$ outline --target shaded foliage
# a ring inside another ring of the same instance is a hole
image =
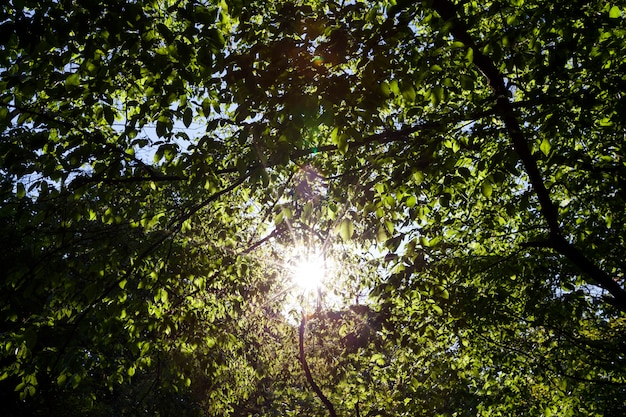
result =
[[[626,411],[624,244],[626,165],[624,161],[626,58],[625,4],[616,3],[517,0],[490,2],[440,0],[363,2],[192,0],[89,2],[10,0],[0,8],[0,262],[0,398],[7,415],[295,415],[328,413],[363,416],[420,415],[621,415]],[[335,264],[325,285],[315,296],[295,289],[289,278],[293,250],[318,248]]]

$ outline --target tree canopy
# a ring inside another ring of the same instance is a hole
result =
[[[65,0],[8,0],[0,8],[0,400],[7,416],[288,416],[311,415],[349,416],[613,416],[626,414],[626,159],[626,4],[620,1],[454,0],[280,0],[276,1],[130,0],[76,2]],[[325,263],[305,265],[324,272],[325,279],[312,290],[296,286],[293,275],[311,256]]]

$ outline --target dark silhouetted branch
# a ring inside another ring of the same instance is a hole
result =
[[[336,412],[332,403],[323,393],[319,387],[313,379],[310,369],[306,360],[304,349],[304,337],[306,325],[306,318],[303,312],[302,318],[299,329],[299,360],[302,365],[304,371],[308,382],[315,393],[318,397],[323,403],[328,410],[331,417],[337,417]]]
[[[505,84],[504,76],[497,68],[493,61],[478,48],[469,34],[463,22],[458,19],[456,6],[448,0],[433,0],[432,5],[433,9],[450,25],[450,32],[456,40],[462,42],[466,49],[473,49],[473,63],[476,67],[486,78],[496,97],[495,109],[504,123],[514,149],[523,165],[533,189],[538,198],[542,215],[545,219],[550,232],[550,246],[560,254],[566,258],[601,287],[609,292],[614,298],[607,301],[626,313],[626,291],[605,272],[562,236],[558,218],[558,210],[550,196],[538,167],[515,114],[513,105],[509,99],[509,92]]]
[[[176,229],[176,228],[195,214],[200,210],[224,195],[232,191],[245,182],[249,178],[249,174],[242,176],[228,186],[219,191],[216,192],[201,202],[192,207],[185,213],[170,223],[169,227]]]

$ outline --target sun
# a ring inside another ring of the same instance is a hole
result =
[[[289,320],[295,324],[299,323],[300,313],[307,314],[329,308],[340,308],[345,302],[344,292],[339,290],[344,284],[339,266],[340,264],[332,251],[327,251],[323,248],[301,244],[295,244],[285,253],[286,257],[283,264],[285,281],[285,288],[280,292],[286,294],[285,303],[283,313]]]
[[[327,263],[322,254],[316,253],[304,254],[298,255],[293,258],[292,277],[295,285],[306,291],[316,290],[322,286],[327,272]]]

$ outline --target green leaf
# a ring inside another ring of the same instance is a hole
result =
[[[347,140],[347,135],[342,133],[338,134],[339,130],[340,129],[336,128],[331,132],[331,139],[332,143],[336,145],[337,149],[343,154],[347,152],[349,146]]]
[[[488,198],[491,197],[493,190],[493,188],[491,184],[486,180],[481,184],[481,191],[482,195]]]
[[[390,90],[395,96],[399,96],[400,94],[400,90],[398,81],[395,79],[389,83]]]
[[[551,145],[548,139],[546,138],[544,138],[540,145],[540,149],[545,156],[548,156],[550,152],[551,148]]]
[[[379,353],[375,353],[370,359],[370,362],[377,364],[375,365],[383,366],[385,363],[384,357],[383,355]]]
[[[562,2],[515,0],[494,3],[428,1],[418,7],[399,0],[328,2],[290,0],[252,3],[241,0],[193,1],[123,1],[121,7],[97,7],[101,2],[42,1],[14,0],[6,18],[0,19],[0,157],[3,197],[0,215],[4,278],[0,280],[1,352],[4,408],[26,415],[60,415],[73,408],[91,415],[124,415],[134,408],[156,415],[195,415],[198,403],[217,416],[241,411],[267,416],[281,403],[292,406],[284,414],[319,415],[323,405],[301,390],[302,364],[297,361],[299,310],[308,315],[302,345],[315,377],[344,416],[359,406],[363,415],[426,415],[458,413],[472,415],[549,414],[619,415],[624,402],[626,323],[623,299],[624,151],[624,5],[620,2],[584,2],[584,9]],[[292,286],[291,255],[321,251],[330,264],[323,290],[312,294]],[[544,248],[531,243],[549,240],[540,199],[532,190],[528,177],[545,184],[560,212],[556,231],[568,244]],[[515,112],[499,112],[488,81],[510,84]],[[519,125],[529,137],[515,153],[508,140]],[[60,385],[35,391],[37,377]],[[593,278],[606,275],[610,285],[603,291]],[[539,167],[518,157],[532,152]]]
[[[113,124],[115,120],[115,113],[113,109],[109,106],[105,106],[103,110],[104,115],[105,119],[109,125],[113,125]]]
[[[8,108],[4,107],[0,107],[0,122],[4,122],[7,118],[8,119],[9,112]]]
[[[614,124],[610,117],[606,117],[599,120],[598,124],[603,127],[610,127]]]
[[[431,89],[431,103],[435,106],[436,106],[443,101],[444,97],[444,88],[441,86],[436,86]]]
[[[169,128],[168,124],[164,121],[158,120],[156,124],[156,132],[159,137],[164,137],[168,136]]]
[[[473,78],[463,74],[460,77],[461,87],[465,90],[474,90],[474,80]]]
[[[57,377],[57,385],[62,385],[66,382],[67,378],[67,374],[64,372]]]
[[[415,101],[416,97],[416,92],[413,86],[409,85],[402,91],[402,95],[405,100],[411,103]]]
[[[192,219],[188,219],[184,221],[181,226],[181,231],[183,232],[187,232],[191,230],[192,230]]]
[[[168,294],[167,290],[163,289],[164,288],[159,288],[157,292],[154,297],[154,301],[157,302],[161,301],[163,303],[167,303],[168,299]]]
[[[339,224],[338,231],[338,232],[343,241],[347,241],[351,239],[353,235],[354,231],[354,225],[351,220],[345,219]]]
[[[388,220],[387,219],[384,223],[386,229],[389,234],[392,235],[394,231],[395,227],[393,222]]]
[[[380,225],[378,228],[376,236],[377,241],[382,243],[386,241],[388,238],[388,236],[386,228],[384,225]]]
[[[206,98],[204,98],[201,104],[202,110],[203,115],[208,118],[210,116],[212,107],[212,103],[210,99]]]
[[[188,108],[185,109],[183,116],[183,122],[186,128],[187,126],[187,128],[191,125],[193,117],[193,113],[192,109],[188,107]]]
[[[385,81],[386,82],[381,83],[381,91],[385,97],[389,97],[391,94],[391,90],[390,85],[389,83]]]
[[[80,84],[80,77],[78,73],[76,73],[69,75],[65,80],[65,86],[67,89],[74,88],[78,87]]]
[[[26,193],[25,187],[23,183],[19,182],[18,184],[17,182],[17,188],[16,197],[20,199],[25,197]]]
[[[330,137],[331,143],[336,144],[338,139],[339,133],[339,127],[335,127],[331,132]]]

